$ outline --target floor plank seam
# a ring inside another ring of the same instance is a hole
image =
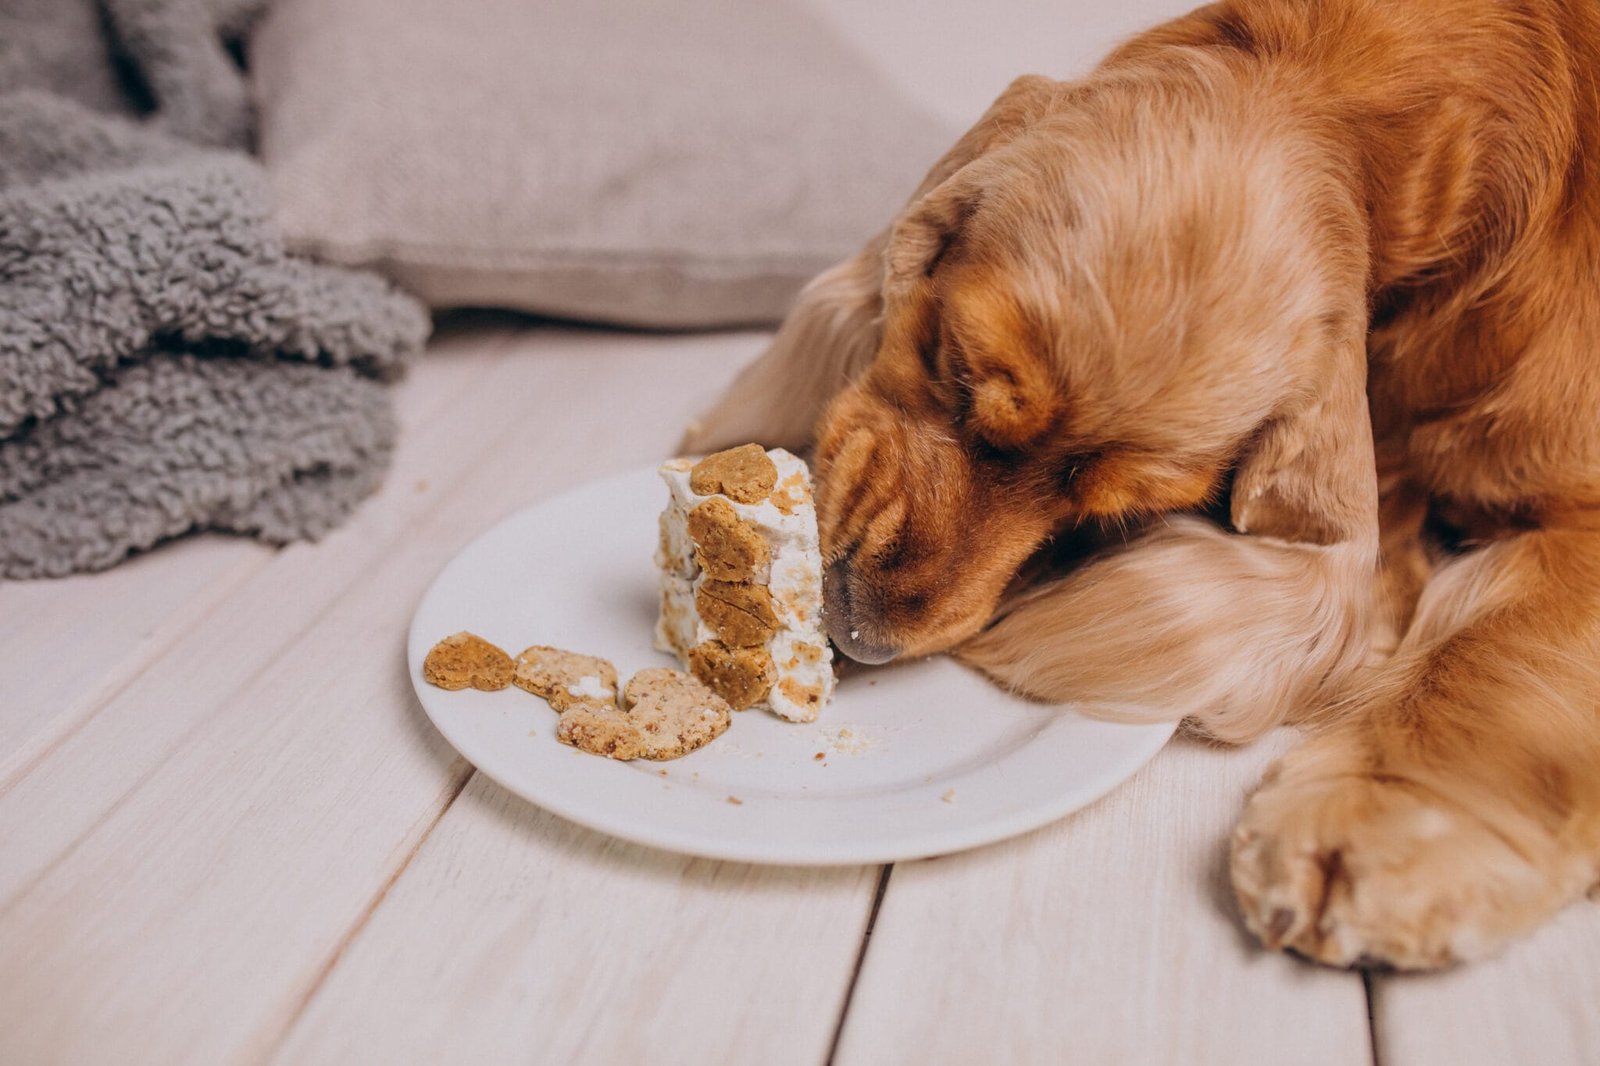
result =
[[[1370,969],[1362,969],[1361,974],[1365,999],[1369,1044],[1369,1051],[1371,1066],[1382,1066],[1377,1024],[1377,1001],[1379,986],[1375,973]]]
[[[351,946],[370,922],[393,888],[412,864],[437,827],[468,785],[476,770],[464,759],[458,759],[451,766],[451,771],[459,776],[447,784],[443,799],[416,840],[341,937],[314,975],[277,1034],[264,1050],[259,1063],[271,1062]]]
[[[894,867],[892,862],[882,868],[861,941],[839,1011],[839,1015],[831,1038],[824,1066],[833,1066],[856,989],[874,930]]]

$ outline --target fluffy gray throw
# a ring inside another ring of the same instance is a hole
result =
[[[0,0],[0,577],[50,576],[111,566],[131,553],[193,529],[231,530],[276,542],[318,536],[337,524],[380,483],[396,433],[385,383],[421,345],[429,327],[424,309],[374,277],[287,256],[269,222],[264,175],[244,152],[216,146],[243,145],[250,116],[243,81],[222,43],[241,27],[248,3],[224,8],[192,0]]]

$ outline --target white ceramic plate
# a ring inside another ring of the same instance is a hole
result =
[[[948,853],[1013,836],[1059,818],[1105,793],[1147,761],[1173,733],[1172,725],[1119,725],[1089,720],[1068,709],[1040,706],[1010,697],[950,659],[939,657],[877,669],[850,665],[818,723],[792,725],[763,710],[740,711],[722,738],[679,761],[622,763],[582,753],[555,741],[556,714],[541,700],[516,688],[491,693],[441,690],[422,681],[421,662],[437,639],[470,629],[515,655],[526,645],[547,644],[611,659],[624,681],[641,667],[676,664],[651,646],[658,584],[652,557],[665,490],[651,469],[589,484],[528,508],[480,536],[443,569],[417,608],[409,636],[408,663],[420,701],[436,727],[475,766],[512,792],[579,824],[636,842],[705,857],[764,863],[842,864],[879,863]]]

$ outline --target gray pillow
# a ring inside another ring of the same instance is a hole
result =
[[[623,325],[680,328],[762,323],[780,318],[801,283],[854,250],[888,222],[956,132],[916,109],[809,11],[773,0],[278,0],[250,40],[250,63],[259,103],[260,149],[274,186],[278,217],[291,247],[333,262],[377,268],[436,307],[494,306]]]

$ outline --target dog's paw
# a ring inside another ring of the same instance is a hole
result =
[[[1407,782],[1360,773],[1300,781],[1289,768],[1273,776],[1251,799],[1232,840],[1231,875],[1246,926],[1270,948],[1286,948],[1331,966],[1384,965],[1406,970],[1439,968],[1492,953],[1511,936],[1543,918],[1563,902],[1557,879],[1534,858],[1542,849],[1517,846],[1461,808],[1445,803]]]

